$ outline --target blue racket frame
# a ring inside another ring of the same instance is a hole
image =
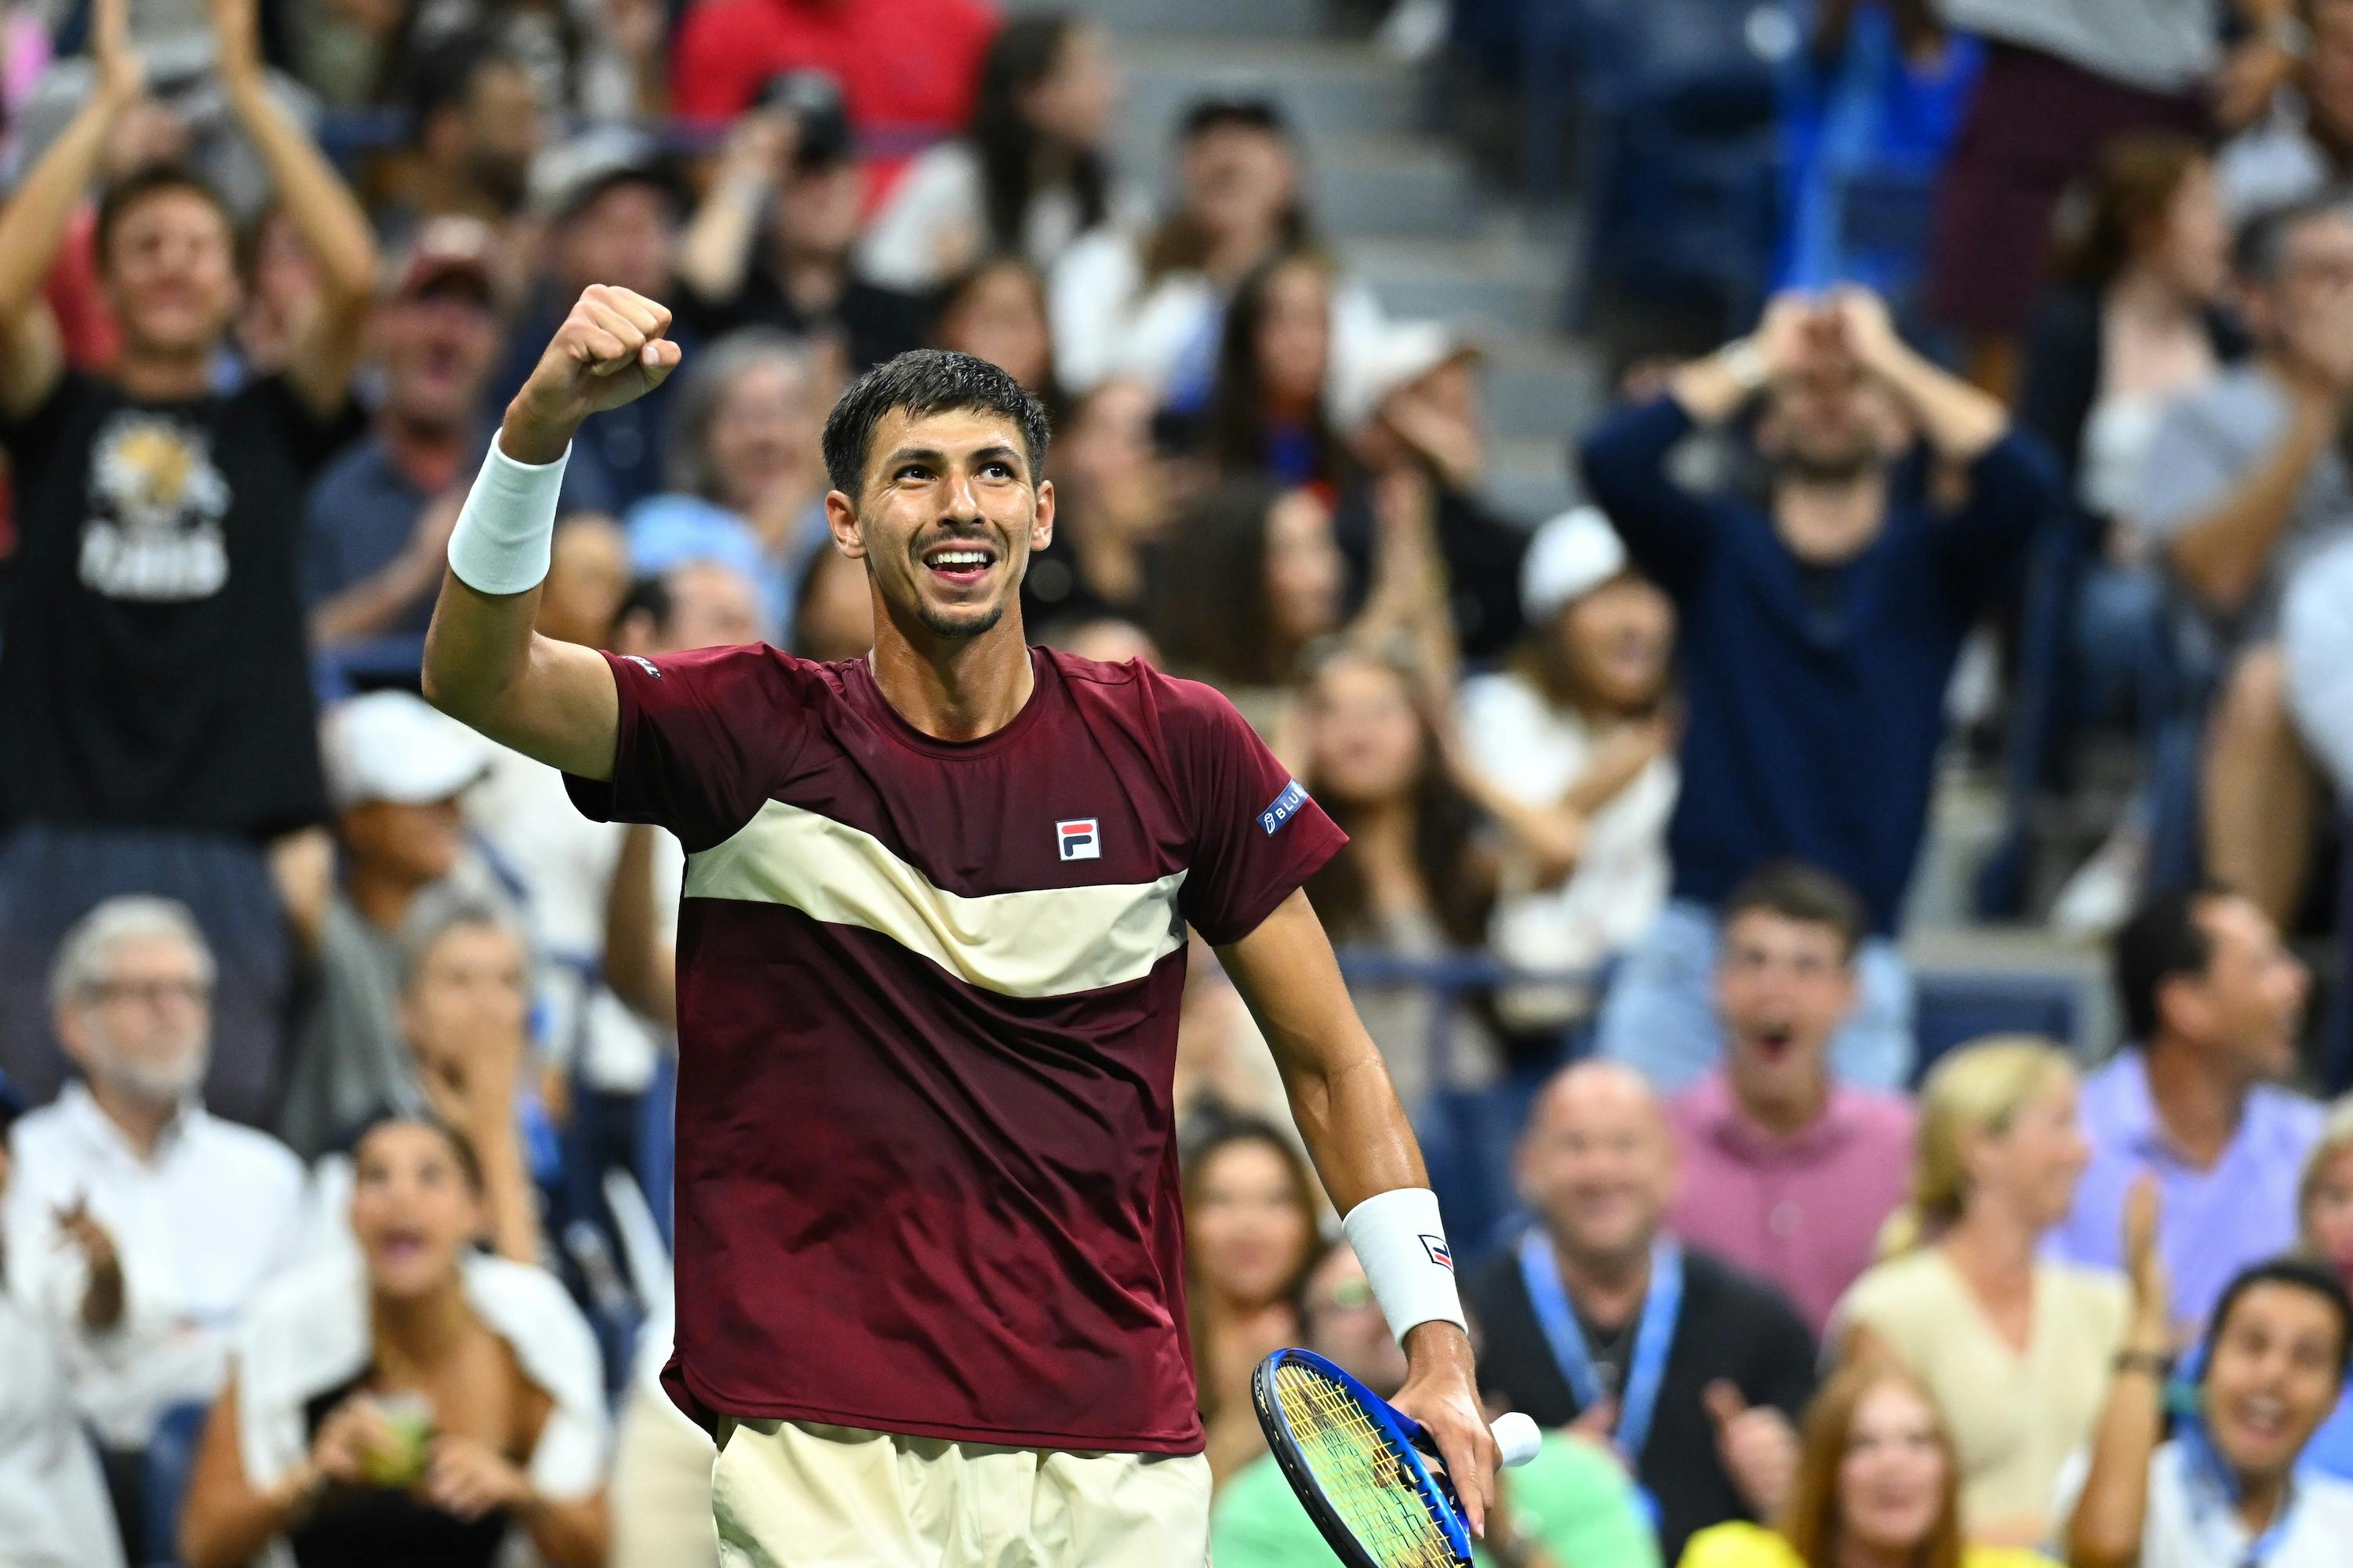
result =
[[[1379,1568],[1333,1508],[1305,1460],[1276,1393],[1276,1372],[1286,1364],[1302,1365],[1331,1380],[1362,1407],[1372,1425],[1391,1439],[1433,1520],[1440,1526],[1459,1563],[1468,1566],[1472,1562],[1471,1535],[1461,1518],[1459,1499],[1447,1478],[1432,1470],[1422,1456],[1437,1452],[1421,1424],[1397,1409],[1333,1361],[1304,1349],[1288,1348],[1271,1352],[1253,1372],[1252,1392],[1256,1414],[1281,1470],[1322,1534],[1346,1568]]]

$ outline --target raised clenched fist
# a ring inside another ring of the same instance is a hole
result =
[[[509,409],[502,444],[519,461],[549,461],[590,414],[623,406],[656,388],[681,362],[681,349],[665,337],[672,319],[670,309],[625,288],[593,284],[582,293]]]

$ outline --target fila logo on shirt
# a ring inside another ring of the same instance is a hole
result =
[[[1064,862],[1100,859],[1101,846],[1097,818],[1057,821],[1056,836],[1060,860]]]

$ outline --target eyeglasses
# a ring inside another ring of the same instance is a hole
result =
[[[209,1001],[213,988],[206,982],[195,980],[148,980],[101,982],[91,987],[90,994],[101,1003],[134,1001],[152,1007],[170,1001],[179,1001],[200,1006]]]

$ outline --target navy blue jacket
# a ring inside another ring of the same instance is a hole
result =
[[[1970,465],[1965,503],[1950,514],[1933,511],[1921,492],[1928,465],[1917,456],[1898,466],[1882,533],[1851,563],[1810,573],[1778,538],[1768,514],[1746,497],[1694,494],[1668,475],[1666,457],[1694,424],[1671,397],[1619,411],[1588,437],[1581,457],[1588,492],[1607,512],[1638,566],[1674,598],[1679,612],[1677,659],[1688,718],[1681,752],[1682,790],[1669,831],[1674,895],[1715,906],[1759,863],[1795,855],[1846,878],[1866,901],[1875,931],[1893,933],[1924,832],[1936,753],[1944,736],[1944,694],[1964,636],[2001,586],[2023,570],[2027,542],[2054,504],[2053,464],[2039,443],[2013,429]]]

